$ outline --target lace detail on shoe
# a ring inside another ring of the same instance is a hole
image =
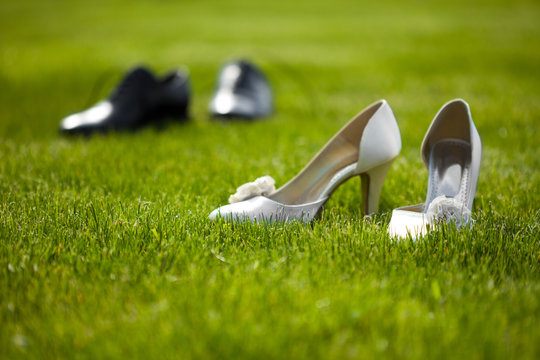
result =
[[[270,195],[275,192],[275,181],[272,177],[267,175],[268,176],[258,177],[255,181],[244,184],[237,188],[236,193],[229,197],[229,203],[234,203],[246,200],[256,196],[266,196]]]
[[[429,206],[426,212],[426,218],[428,223],[432,224],[441,223],[439,222],[454,223],[458,228],[471,223],[471,212],[465,205],[454,198],[447,197],[443,195],[434,199]]]

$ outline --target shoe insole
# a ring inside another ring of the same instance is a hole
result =
[[[350,177],[355,175],[359,156],[360,144],[365,128],[378,109],[382,106],[382,102],[377,102],[358,115],[337,133],[306,166],[302,171],[268,198],[286,205],[300,205],[318,201],[327,198],[337,186]]]
[[[279,191],[268,197],[274,200],[287,205],[295,205],[308,203],[316,201],[323,197],[328,196],[331,191],[343,181],[351,176],[354,172],[358,158],[358,148],[339,136],[323,150],[307,167],[289,183]]]
[[[453,198],[469,207],[469,201],[468,197],[470,182],[471,152],[471,145],[463,140],[457,139],[446,139],[439,141],[432,146],[429,162],[429,176],[428,191],[425,208],[426,212],[431,203],[435,198],[443,195],[447,197]]]

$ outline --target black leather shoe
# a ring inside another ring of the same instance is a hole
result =
[[[89,109],[71,115],[61,120],[60,131],[67,134],[90,134],[96,132],[131,130],[139,128],[153,121],[168,117],[182,119],[187,118],[190,95],[190,87],[188,75],[181,72],[174,72],[159,81],[149,70],[143,67],[138,67],[128,73],[113,92],[108,99],[101,101]]]
[[[269,116],[273,110],[273,95],[268,81],[264,74],[253,64],[245,60],[238,60],[229,62],[222,66],[218,76],[215,91],[209,106],[209,110],[214,117],[237,118],[253,119]]]

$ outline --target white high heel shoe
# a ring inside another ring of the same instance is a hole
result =
[[[408,236],[415,238],[426,234],[429,227],[436,225],[441,222],[453,222],[459,227],[469,223],[480,167],[482,146],[479,134],[472,120],[469,106],[463,99],[455,99],[445,104],[436,115],[423,141],[421,153],[424,162],[429,172],[429,177],[427,197],[425,203],[394,209],[388,230],[391,236],[404,238]]]
[[[303,170],[285,185],[273,192],[273,178],[269,183],[263,178],[257,179],[256,183],[248,184],[239,188],[242,193],[240,199],[233,196],[229,201],[244,200],[217,208],[208,217],[213,220],[220,217],[230,220],[268,221],[285,221],[297,220],[309,223],[318,213],[336,188],[351,177],[360,175],[362,180],[363,200],[363,213],[368,214],[377,211],[380,194],[384,180],[393,160],[401,151],[401,142],[399,129],[392,111],[386,100],[380,100],[362,111],[339,131],[308,164]],[[243,193],[246,188],[254,189],[255,191]]]

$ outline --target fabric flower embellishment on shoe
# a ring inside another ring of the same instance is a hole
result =
[[[464,204],[453,198],[442,195],[433,199],[426,212],[425,209],[425,204],[421,204],[403,207],[394,209],[388,229],[388,233],[393,237],[406,238],[410,236],[414,239],[416,239],[427,234],[428,228],[432,229],[439,224],[446,223],[453,223],[458,229],[463,226],[472,225],[471,212]]]
[[[434,199],[429,206],[426,212],[427,220],[429,224],[446,223],[454,223],[458,229],[459,228],[470,223],[471,219],[471,211],[462,203],[453,198],[442,195]]]
[[[275,180],[270,176],[266,175],[258,178],[255,181],[246,183],[242,185],[236,189],[236,193],[229,197],[229,203],[231,204],[243,201],[252,198],[256,196],[266,196],[270,195],[275,192]]]

